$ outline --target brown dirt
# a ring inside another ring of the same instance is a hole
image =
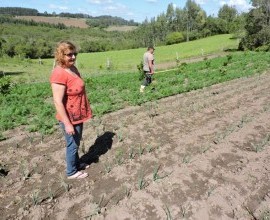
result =
[[[86,23],[86,19],[80,18],[72,18],[54,17],[36,16],[16,16],[17,19],[21,19],[30,21],[32,20],[36,22],[43,22],[53,24],[63,23],[65,26],[70,27],[88,28],[89,27]]]
[[[209,219],[261,219],[269,214],[270,206],[269,166],[270,162],[270,122],[270,72],[262,75],[235,80],[200,90],[163,99],[159,101],[125,109],[97,118],[85,124],[84,139],[80,152],[83,160],[92,163],[88,171],[89,175],[87,179],[76,181],[65,180],[64,144],[61,131],[49,137],[42,138],[39,134],[26,134],[22,128],[7,132],[7,140],[0,142],[0,163],[10,171],[6,177],[0,177],[0,210],[2,219],[107,219],[111,220],[132,219],[196,219],[200,220]],[[158,167],[158,173],[154,182],[152,173]],[[65,190],[64,184],[69,184],[70,190]],[[50,191],[54,192],[50,199]]]

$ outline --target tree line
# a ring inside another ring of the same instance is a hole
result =
[[[36,16],[57,17],[78,18],[83,18],[87,19],[87,24],[91,27],[96,27],[105,28],[111,25],[121,25],[136,26],[139,24],[133,20],[126,20],[120,17],[114,16],[96,16],[96,17],[81,13],[73,13],[63,12],[58,14],[54,12],[50,13],[46,12],[42,13],[35,9],[28,8],[14,7],[0,7],[0,15],[24,16]]]
[[[122,32],[115,31],[109,32],[97,25],[93,28],[86,29],[61,27],[48,24],[38,24],[30,21],[19,21],[9,16],[4,17],[0,17],[0,32],[2,33],[0,37],[0,55],[16,56],[34,58],[39,58],[52,57],[55,43],[63,39],[69,39],[75,42],[79,47],[81,52],[99,52],[113,50],[131,49],[153,45],[158,46],[179,43],[185,41],[189,41],[213,35],[232,33],[233,37],[241,39],[238,49],[245,50],[261,50],[270,51],[270,4],[268,0],[252,0],[253,8],[247,13],[240,13],[233,7],[224,4],[219,10],[217,16],[207,15],[205,11],[193,0],[187,0],[186,4],[184,8],[174,7],[173,4],[169,4],[167,10],[156,17],[147,19],[139,25],[134,31]],[[110,25],[115,23],[109,16],[102,16],[106,21],[100,26]]]

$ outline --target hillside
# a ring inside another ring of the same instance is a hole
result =
[[[60,23],[63,24],[68,27],[72,27],[87,28],[89,27],[86,22],[86,19],[84,18],[73,18],[59,17],[55,17],[37,16],[17,16],[14,18],[19,19],[21,19],[29,21],[34,20],[32,21],[38,22],[42,22],[52,24],[56,24]]]

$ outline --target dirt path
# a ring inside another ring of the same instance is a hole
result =
[[[3,219],[106,219],[110,220],[135,219],[204,219],[239,219],[243,220],[254,219],[270,216],[270,188],[269,184],[270,172],[270,131],[270,72],[263,75],[240,79],[185,94],[178,95],[140,106],[129,108],[106,115],[100,119],[96,118],[85,125],[84,142],[81,147],[82,160],[92,163],[89,169],[89,179],[77,181],[67,181],[64,177],[64,145],[61,133],[43,139],[37,134],[26,135],[18,130],[15,137],[14,131],[7,133],[10,138],[0,143],[0,164],[6,164],[10,171],[6,177],[0,177],[0,206]]]

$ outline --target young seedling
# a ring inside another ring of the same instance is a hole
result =
[[[33,191],[30,195],[31,200],[32,200],[34,206],[38,205],[39,204],[41,200],[40,201],[39,195],[40,191],[38,190]]]
[[[147,152],[150,153],[153,151],[153,147],[150,145],[149,144],[146,148]]]
[[[49,201],[52,201],[55,197],[55,195],[51,187],[48,185],[47,194],[48,192],[48,197]]]
[[[110,163],[111,162],[106,162],[104,165],[105,172],[107,173],[107,174],[111,172],[112,168],[112,167]]]
[[[122,131],[119,131],[117,135],[119,143],[120,142],[122,142],[124,140]]]
[[[200,150],[201,154],[203,154],[207,152],[211,147],[211,145],[207,145],[205,146],[201,146]]]
[[[166,219],[168,220],[172,220],[172,218],[170,210],[166,204],[164,210],[166,214]]]
[[[268,134],[262,141],[256,144],[251,143],[252,147],[252,150],[256,152],[257,153],[263,151],[263,150],[268,143],[269,143],[270,139],[270,135]]]
[[[131,160],[135,158],[136,154],[134,151],[134,148],[132,147],[130,147],[129,151],[129,155],[128,153],[129,157],[130,161]]]
[[[142,171],[139,176],[138,179],[138,189],[141,190],[145,188],[147,184],[144,178],[144,174],[143,171]]]
[[[123,152],[121,149],[117,151],[115,157],[115,161],[117,165],[122,165],[124,161],[123,156]]]
[[[65,192],[69,192],[69,191],[71,188],[70,184],[66,183],[66,182],[63,176],[61,174],[60,176],[60,186],[64,188]]]
[[[181,205],[180,209],[181,207],[181,213],[183,218],[185,218],[189,208],[189,206],[187,206]]]
[[[156,165],[153,172],[153,180],[155,181],[159,179],[160,179],[160,177],[158,173],[160,166],[161,165]]]
[[[28,162],[24,161],[21,163],[21,165],[20,169],[23,177],[23,180],[26,180],[30,178],[31,176],[31,172],[29,168],[29,165],[25,164]]]
[[[185,154],[182,160],[183,163],[186,164],[190,163],[191,161],[191,156],[189,154]]]
[[[144,152],[144,149],[141,145],[140,143],[138,151],[139,156],[142,156]]]
[[[131,188],[127,187],[125,187],[125,197],[128,198],[130,197],[131,193]]]

